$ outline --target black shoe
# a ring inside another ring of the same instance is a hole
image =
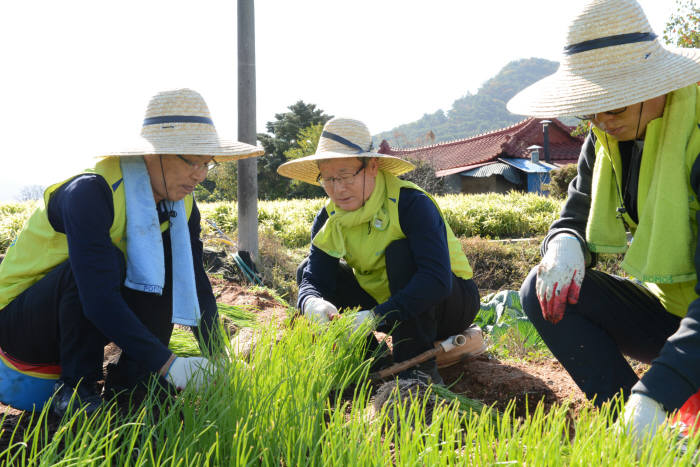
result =
[[[54,390],[55,394],[52,400],[51,407],[51,412],[56,416],[62,418],[68,411],[75,412],[84,406],[84,413],[89,416],[102,406],[103,402],[95,383],[82,382],[77,385],[77,389],[60,379],[54,384]]]
[[[444,385],[444,381],[438,371],[436,359],[432,359],[427,362],[422,363],[417,366],[401,372],[398,376],[401,379],[416,379],[426,384]]]

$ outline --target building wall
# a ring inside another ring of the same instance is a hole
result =
[[[458,174],[453,174],[444,177],[445,189],[447,193],[460,193],[462,189],[462,179],[463,177]]]
[[[466,194],[489,193],[506,193],[513,190],[522,191],[524,187],[513,184],[508,181],[501,175],[494,175],[485,178],[463,177],[458,175],[461,179],[461,192]]]

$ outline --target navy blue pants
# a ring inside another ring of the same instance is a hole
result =
[[[40,364],[61,364],[61,380],[74,386],[81,379],[87,382],[94,382],[102,379],[103,373],[104,346],[110,341],[84,315],[77,287],[68,259],[53,269],[49,273],[18,296],[0,312],[0,348],[13,357],[24,362]],[[172,298],[170,291],[171,280],[168,267],[163,295],[149,294],[122,287],[122,295],[131,309],[151,332],[164,344],[168,345],[173,327],[171,322]],[[121,372],[128,374],[135,380],[141,380],[151,373],[137,362],[122,353],[118,365]],[[122,274],[125,278],[126,267],[123,261],[123,254],[115,248],[115,252],[122,260]]]
[[[536,268],[531,271],[521,288],[520,295],[524,310],[553,354],[562,364],[589,399],[594,399],[597,406],[609,400],[621,391],[627,396],[639,379],[625,359],[625,355],[642,362],[651,363],[660,353],[667,339],[678,330],[681,318],[667,312],[656,297],[641,285],[630,280],[610,275],[591,269],[586,270],[577,305],[567,305],[563,319],[558,324],[553,324],[543,318],[536,292]],[[652,396],[669,410],[679,407],[690,394],[669,384],[667,388],[656,388]]]
[[[452,293],[444,300],[422,313],[413,315],[412,319],[399,321],[391,326],[380,326],[378,330],[382,332],[391,332],[393,345],[393,357],[395,362],[404,361],[432,348],[435,341],[445,339],[466,329],[473,321],[480,306],[478,289],[473,280],[464,280],[452,274]],[[359,306],[363,309],[371,309],[378,304],[358,283],[350,267],[341,260],[337,270],[335,293],[328,297],[323,297],[339,308],[353,308]],[[390,293],[394,294],[408,283],[417,270],[406,239],[393,241],[387,248],[385,254]],[[297,269],[297,283],[301,282],[302,272],[308,261],[306,258]]]

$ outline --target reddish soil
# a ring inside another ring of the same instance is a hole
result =
[[[527,405],[532,410],[538,401],[543,400],[547,409],[556,403],[570,402],[574,415],[583,405],[586,399],[559,363],[553,360],[543,360],[535,362],[513,361],[500,361],[487,355],[440,370],[446,384],[451,386],[452,391],[473,399],[477,399],[503,410],[511,399],[516,399],[515,413],[519,416],[525,416]],[[281,327],[288,315],[286,307],[265,290],[253,290],[219,279],[211,279],[217,301],[246,308],[257,313],[263,322],[273,323]],[[5,414],[5,421],[0,428],[0,452],[6,447],[8,438],[16,424],[26,425],[26,421],[20,421],[20,417],[23,413],[10,407],[0,404],[0,423]],[[115,345],[105,347],[105,364],[115,358],[119,351]]]
[[[518,416],[525,416],[528,409],[532,411],[540,400],[548,410],[554,403],[562,404],[568,402],[574,414],[582,407],[586,400],[584,395],[559,363],[553,359],[546,359],[534,362],[516,361],[500,361],[486,354],[472,360],[439,371],[447,385],[454,384],[450,390],[470,398],[480,400],[503,411],[511,400],[515,400],[514,412]]]
[[[263,323],[276,323],[280,327],[288,316],[287,309],[285,305],[275,299],[272,294],[264,290],[251,290],[232,282],[228,282],[222,279],[212,278],[211,280],[212,286],[217,302],[233,305],[255,312],[259,320]]]

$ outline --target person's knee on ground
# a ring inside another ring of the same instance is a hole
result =
[[[433,348],[436,342],[461,333],[468,332],[479,310],[479,292],[473,280],[466,280],[459,278],[452,273],[451,277],[452,281],[450,294],[425,312],[398,323],[394,331],[395,341],[395,361],[406,360]],[[386,250],[387,274],[392,295],[408,284],[417,271],[407,238],[392,242]],[[474,354],[484,353],[483,335],[479,332],[473,336],[476,345],[472,346]],[[434,358],[431,362],[427,362],[429,373],[437,373],[437,365],[434,370],[432,366],[436,365]],[[475,338],[480,338],[478,344]],[[452,359],[447,364],[453,364]]]

